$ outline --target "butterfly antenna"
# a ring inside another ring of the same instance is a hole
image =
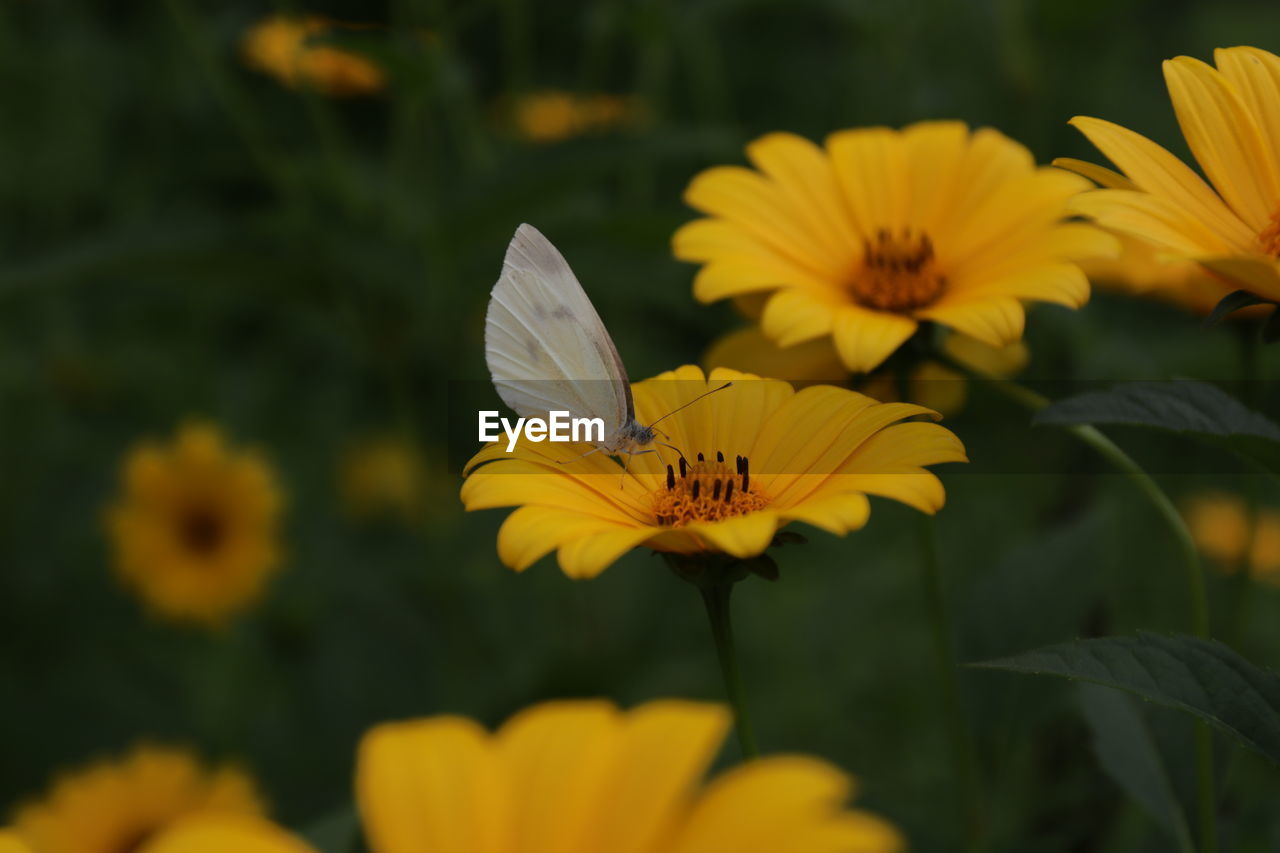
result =
[[[655,425],[697,402],[705,397],[728,388],[734,384],[731,380],[716,388],[709,390],[662,416],[647,426],[651,428]]]

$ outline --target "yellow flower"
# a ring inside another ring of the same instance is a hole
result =
[[[526,140],[537,143],[557,142],[590,133],[596,133],[636,124],[643,116],[634,98],[604,94],[578,94],[554,90],[549,90],[519,97],[513,104],[511,117],[516,133]]]
[[[1213,186],[1165,149],[1137,133],[1097,118],[1077,117],[1070,122],[1123,172],[1132,187],[1098,189],[1076,198],[1071,207],[1104,226],[1154,244],[1169,258],[1194,260],[1239,286],[1271,299],[1280,299],[1280,94],[1280,57],[1254,47],[1235,47],[1215,51],[1216,68],[1184,55],[1163,63],[1165,79],[1182,132],[1195,159]]]
[[[1211,558],[1224,573],[1233,574],[1247,563],[1250,576],[1280,586],[1280,511],[1268,507],[1258,508],[1251,518],[1244,501],[1238,496],[1215,492],[1201,495],[1188,502],[1184,512],[1191,533],[1202,553]]]
[[[127,455],[123,472],[123,493],[108,513],[109,530],[115,544],[117,572],[123,582],[133,588],[155,612],[167,618],[216,625],[255,600],[280,561],[277,529],[281,498],[269,467],[257,454],[226,449],[219,431],[207,425],[184,426],[170,446],[144,443]]]
[[[308,88],[325,95],[342,97],[374,94],[386,87],[384,71],[371,60],[352,52],[317,42],[340,25],[326,18],[313,15],[273,15],[257,23],[246,32],[242,41],[242,53],[245,63],[250,67],[273,76],[290,88]]]
[[[202,814],[261,815],[264,810],[252,780],[233,767],[205,768],[186,751],[142,746],[119,760],[99,762],[60,778],[41,799],[20,807],[14,815],[13,828],[32,850],[41,853],[131,853],[168,826],[185,817]]]
[[[695,177],[686,192],[686,202],[711,216],[685,225],[673,237],[676,257],[704,264],[694,282],[694,295],[704,303],[757,291],[770,294],[761,321],[765,334],[782,347],[830,336],[845,365],[855,372],[870,372],[906,341],[923,321],[935,321],[998,348],[1019,340],[1025,323],[1022,300],[1040,300],[1078,307],[1088,299],[1088,281],[1071,259],[1113,253],[1114,239],[1089,225],[1064,222],[1067,199],[1090,185],[1079,177],[1050,167],[1038,168],[1026,148],[990,128],[972,132],[959,122],[928,122],[897,131],[880,127],[842,131],[828,137],[825,150],[793,134],[772,133],[748,145],[747,154],[760,171],[739,167],[715,167]]]
[[[1079,264],[1093,284],[1134,295],[1162,300],[1201,316],[1209,314],[1221,299],[1237,288],[1230,281],[1212,273],[1198,262],[1169,256],[1167,249],[1123,232],[1114,232],[1120,243],[1119,256],[1081,260]],[[1106,188],[1132,191],[1136,189],[1134,184],[1122,175],[1100,166],[1070,158],[1056,158],[1053,165],[1075,172]],[[1235,317],[1256,316],[1265,309],[1255,307],[1236,312]]]
[[[423,459],[412,444],[396,436],[384,436],[361,441],[349,447],[342,459],[339,473],[340,489],[346,511],[354,518],[366,518],[379,515],[393,515],[405,521],[412,521],[420,517],[426,505],[426,482]]]
[[[753,853],[895,853],[905,848],[900,832],[875,815],[843,807],[855,790],[853,779],[825,762],[801,756],[764,757],[726,772],[705,786],[700,784],[727,731],[730,717],[717,705],[657,700],[625,713],[606,701],[549,702],[524,710],[492,735],[467,718],[444,716],[379,726],[366,735],[360,747],[356,781],[359,809],[371,853]],[[247,822],[232,829],[207,822],[174,830],[184,833],[182,846],[163,837],[145,853],[301,853],[308,848],[263,826],[255,836]]]
[[[864,526],[870,512],[868,494],[893,498],[930,514],[943,506],[944,492],[940,481],[922,466],[965,459],[962,445],[952,433],[937,424],[900,421],[933,412],[908,404],[883,404],[846,389],[818,385],[795,392],[789,384],[721,369],[706,377],[698,366],[686,366],[632,386],[638,420],[650,424],[701,394],[732,380],[734,384],[661,421],[664,441],[685,454],[680,460],[672,450],[628,457],[625,476],[615,461],[601,452],[575,459],[591,447],[583,445],[521,442],[510,455],[503,444],[489,445],[471,460],[460,497],[468,510],[516,506],[498,533],[498,553],[505,564],[520,571],[555,549],[565,574],[581,578],[596,576],[628,550],[642,544],[659,551],[678,553],[718,552],[743,559],[764,553],[781,527],[798,520],[839,535]]]

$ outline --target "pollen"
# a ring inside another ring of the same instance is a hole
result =
[[[695,462],[681,457],[677,466],[668,465],[664,485],[654,493],[654,513],[658,524],[670,527],[681,527],[697,521],[718,521],[760,510],[768,505],[768,500],[752,488],[748,457],[738,456],[732,466],[726,462],[723,452],[716,452],[714,460],[708,460],[703,453],[698,453]]]
[[[882,227],[872,240],[864,240],[862,262],[850,285],[854,297],[861,305],[875,310],[901,313],[925,307],[935,302],[945,289],[947,280],[937,267],[933,242],[927,234],[906,228],[896,234]]]
[[[1274,258],[1280,258],[1280,209],[1277,209],[1271,216],[1269,223],[1258,235],[1257,240],[1259,248],[1263,253]]]

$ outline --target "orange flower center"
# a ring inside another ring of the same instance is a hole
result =
[[[928,235],[906,227],[900,234],[892,234],[882,227],[873,240],[864,240],[863,262],[850,285],[855,298],[861,305],[875,310],[901,313],[924,307],[934,302],[946,287],[946,277],[937,269],[933,244]]]
[[[678,468],[668,465],[665,487],[654,494],[654,513],[658,524],[671,527],[682,527],[695,521],[717,521],[763,509],[768,503],[767,499],[751,489],[749,462],[746,457],[737,456],[734,471],[727,464],[723,453],[717,451],[715,461],[708,461],[701,452],[694,463],[681,456]]]
[[[1259,246],[1262,252],[1272,257],[1280,258],[1280,208],[1271,215],[1270,223],[1259,233],[1257,238]]]

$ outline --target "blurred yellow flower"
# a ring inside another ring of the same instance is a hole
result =
[[[108,513],[108,526],[115,546],[117,574],[158,614],[171,619],[217,625],[258,598],[267,579],[279,567],[278,518],[282,500],[270,468],[256,453],[228,450],[218,430],[206,425],[189,425],[181,429],[172,444],[142,443],[127,456],[123,470],[123,493]]]
[[[856,790],[852,778],[823,761],[801,756],[766,757],[731,769],[704,786],[702,780],[728,730],[729,715],[718,706],[679,701],[654,701],[625,713],[606,701],[549,702],[524,710],[492,734],[467,718],[444,716],[378,726],[366,735],[360,747],[356,779],[358,805],[371,853],[756,853],[897,853],[905,848],[901,833],[876,815],[844,807]],[[301,853],[309,848],[269,827],[204,821],[174,830],[182,845],[163,837],[145,853]]]
[[[386,79],[383,70],[371,60],[353,52],[323,43],[322,39],[341,25],[329,19],[314,15],[273,15],[258,22],[245,33],[242,42],[242,55],[246,64],[253,69],[269,74],[291,89],[307,88],[325,95],[336,97],[370,95],[385,89]]]
[[[556,142],[591,133],[598,133],[633,125],[640,121],[643,114],[633,97],[604,94],[576,94],[564,91],[549,90],[518,97],[511,106],[511,119],[517,135],[536,144]]]
[[[1197,496],[1187,503],[1184,512],[1190,530],[1200,550],[1214,561],[1223,572],[1233,574],[1247,564],[1250,576],[1280,586],[1280,511],[1269,507],[1258,508],[1251,519],[1249,509],[1241,497],[1225,493],[1214,492]]]
[[[931,514],[944,504],[943,484],[923,466],[965,460],[963,446],[951,432],[936,424],[904,420],[935,413],[910,404],[880,404],[864,395],[836,387],[816,386],[796,391],[786,383],[718,368],[707,377],[697,366],[686,366],[632,386],[638,420],[650,424],[698,396],[731,380],[735,384],[661,421],[664,441],[688,457],[668,460],[657,453],[630,456],[625,476],[616,461],[601,452],[579,458],[589,445],[521,442],[511,454],[502,443],[487,446],[469,462],[461,496],[467,510],[515,506],[497,536],[500,559],[519,571],[556,549],[561,569],[572,578],[594,577],[634,546],[674,553],[720,552],[741,559],[763,554],[780,528],[796,520],[839,535],[864,526],[870,513],[868,493],[894,499]]]
[[[1163,71],[1178,121],[1191,152],[1212,186],[1163,147],[1132,131],[1098,118],[1076,117],[1070,122],[1122,171],[1132,186],[1105,188],[1083,194],[1072,202],[1072,209],[1106,227],[1156,245],[1167,257],[1196,261],[1230,281],[1232,288],[1244,288],[1269,299],[1280,299],[1280,107],[1280,57],[1254,47],[1234,47],[1215,51],[1216,68],[1185,55],[1164,62]]]
[[[0,830],[0,853],[31,853],[30,849],[16,832]]]
[[[541,704],[516,715],[492,736],[467,718],[444,717],[380,726],[365,736],[360,749],[356,796],[375,853],[408,853],[428,849],[447,853],[545,851],[560,853],[697,853],[721,851],[772,853],[782,849],[817,853],[893,851],[903,847],[899,834],[878,817],[842,808],[854,789],[847,775],[820,761],[801,757],[767,757],[728,771],[701,791],[698,786],[727,732],[730,717],[718,705],[658,700],[625,713],[605,701],[567,701]]]
[[[151,838],[181,818],[202,814],[262,815],[263,806],[252,779],[234,767],[206,768],[186,750],[141,746],[118,760],[97,762],[60,778],[42,798],[17,808],[11,826],[36,853],[126,853],[138,850]]]
[[[341,496],[346,513],[355,518],[367,518],[377,516],[393,516],[409,523],[420,517],[426,505],[426,480],[423,458],[413,444],[397,436],[381,436],[360,441],[349,447],[342,457],[339,474]]]
[[[1037,168],[1027,148],[991,129],[973,131],[960,122],[927,122],[903,129],[871,128],[842,131],[829,136],[825,150],[794,134],[772,133],[750,144],[746,152],[759,171],[740,167],[715,167],[696,176],[685,193],[687,203],[710,216],[677,230],[673,243],[677,258],[703,264],[694,282],[694,295],[704,303],[754,292],[769,294],[760,323],[767,337],[784,347],[830,336],[847,369],[867,373],[881,364],[926,321],[935,321],[999,349],[1022,337],[1025,300],[1050,301],[1077,308],[1089,298],[1088,280],[1071,260],[1115,253],[1115,239],[1090,225],[1065,222],[1067,200],[1090,185],[1081,178],[1050,167]]]

